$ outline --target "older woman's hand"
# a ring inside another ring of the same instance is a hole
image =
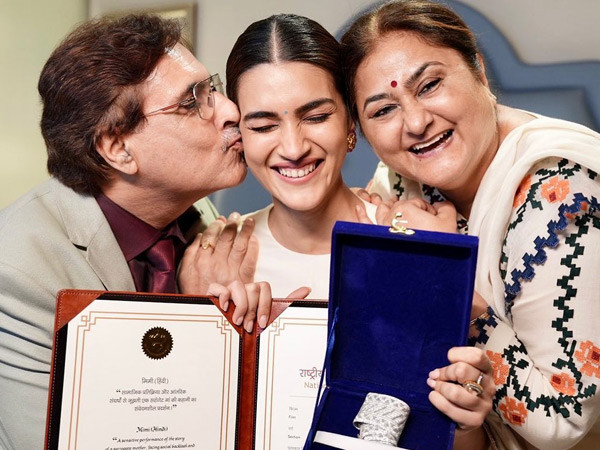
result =
[[[464,346],[451,348],[447,354],[451,365],[432,370],[426,383],[433,389],[428,398],[436,408],[448,416],[458,424],[455,443],[455,448],[466,448],[473,449],[481,447],[486,448],[486,438],[481,427],[486,417],[492,409],[492,402],[496,391],[491,363],[482,350],[475,347]]]
[[[249,283],[253,281],[258,254],[258,241],[252,235],[255,223],[252,218],[245,219],[238,233],[240,218],[238,213],[232,213],[227,220],[221,217],[213,222],[203,233],[198,234],[194,241],[189,245],[182,259],[178,277],[180,291],[184,293],[205,295],[210,284],[217,283],[226,286],[236,280],[242,283]]]
[[[376,216],[378,224],[385,225],[391,225],[395,218],[408,228],[455,233],[457,230],[457,213],[453,204],[447,201],[435,203],[432,205],[421,199],[415,198],[408,200],[390,201],[382,202],[377,209]]]

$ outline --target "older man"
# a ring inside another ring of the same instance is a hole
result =
[[[43,446],[56,291],[65,288],[167,292],[176,292],[175,272],[187,244],[216,217],[209,205],[198,212],[191,205],[214,191],[241,183],[246,173],[238,125],[239,111],[224,95],[218,75],[211,75],[183,44],[177,23],[139,14],[114,21],[102,20],[85,23],[68,36],[49,58],[40,76],[39,89],[43,102],[42,131],[48,150],[48,168],[52,177],[0,213],[0,449],[36,450]],[[218,244],[226,247],[219,255],[233,259],[232,272],[244,265],[243,256],[252,227],[249,223],[233,247],[235,230],[222,243],[214,229],[197,242],[195,252],[205,252],[209,259]],[[239,281],[232,295],[249,311],[246,318],[237,316],[251,328],[258,304],[259,321],[268,311],[271,296],[261,295],[256,286],[245,289]],[[205,293],[212,276],[195,285],[196,293]]]

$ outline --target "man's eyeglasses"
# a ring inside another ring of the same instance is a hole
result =
[[[214,92],[224,93],[223,85],[218,74],[214,74],[208,78],[197,83],[191,88],[192,96],[179,102],[150,112],[144,115],[147,116],[177,108],[191,109],[195,108],[202,119],[208,120],[212,118],[214,113]]]

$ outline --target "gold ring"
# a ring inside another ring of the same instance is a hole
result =
[[[481,385],[482,381],[483,381],[484,375],[481,371],[480,374],[477,379],[476,382],[477,384]]]
[[[475,395],[480,396],[483,392],[483,388],[478,382],[471,380],[467,380],[462,384],[463,388],[469,392],[475,393]]]
[[[207,250],[210,246],[210,248],[214,249],[214,245],[209,241],[206,241],[201,244],[202,249]]]
[[[395,218],[397,219],[402,218],[403,215],[402,212],[399,211],[395,213]]]

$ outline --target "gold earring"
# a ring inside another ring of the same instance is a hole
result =
[[[355,147],[357,142],[357,138],[355,130],[353,129],[348,133],[347,140],[347,149],[348,153],[353,151]]]

